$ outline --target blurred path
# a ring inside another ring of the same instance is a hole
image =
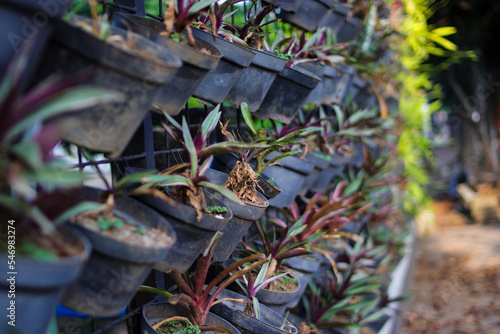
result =
[[[500,334],[500,221],[490,219],[488,225],[467,225],[467,218],[455,211],[452,203],[440,202],[435,204],[435,223],[432,228],[423,229],[431,234],[419,239],[417,246],[417,262],[414,274],[411,292],[415,297],[409,304],[408,311],[405,315],[405,334],[433,333],[446,334],[458,334],[462,333],[479,334]]]

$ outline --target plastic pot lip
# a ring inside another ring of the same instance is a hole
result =
[[[329,8],[333,7],[334,4],[333,4],[332,0],[316,0],[316,2],[320,2],[321,3]]]
[[[338,69],[342,74],[355,75],[357,71],[353,66],[346,64],[339,63],[338,65],[337,63]]]
[[[252,320],[257,322],[263,326],[267,327],[272,328],[279,331],[283,333],[288,333],[288,332],[281,330],[277,327],[271,324],[260,319],[258,319],[244,312],[236,307],[232,306],[233,301],[223,301],[219,307],[224,307],[229,309],[233,312],[236,312],[252,319]],[[297,334],[297,329],[292,323],[292,322],[282,316],[271,309],[270,309],[265,305],[261,303],[261,311],[264,310],[280,318],[280,323],[282,323],[285,319],[288,326],[295,330],[294,332],[292,329],[292,334]],[[217,298],[218,300],[222,297],[227,297],[235,299],[241,299],[246,300],[246,296],[240,294],[236,292],[225,289],[221,293]],[[217,309],[217,305],[215,305],[214,308]]]
[[[115,13],[115,20],[120,19],[125,21],[129,24],[137,25],[141,31],[141,35],[161,45],[166,47],[184,62],[197,67],[208,70],[211,70],[215,68],[222,57],[220,50],[211,44],[197,37],[194,37],[197,45],[200,48],[205,48],[210,50],[211,54],[204,53],[186,44],[175,41],[173,39],[160,35],[160,28],[164,28],[164,24],[158,21],[130,14],[122,13]]]
[[[18,274],[16,278],[16,284],[18,288],[22,289],[26,287],[31,287],[35,286],[38,288],[48,289],[61,286],[75,280],[80,272],[77,267],[82,267],[90,256],[92,249],[92,245],[86,236],[78,230],[65,225],[58,227],[62,232],[72,234],[82,243],[82,249],[77,255],[69,257],[58,257],[56,261],[43,261],[37,260],[24,256],[16,255],[16,268],[18,268]],[[24,276],[25,271],[21,268],[28,268],[41,274],[41,276]],[[10,277],[5,270],[0,277],[6,277],[0,281],[0,286],[7,286],[6,279]],[[0,252],[0,261],[7,264],[7,253]],[[53,276],[50,271],[54,271],[58,274]],[[62,274],[63,271],[67,274]]]
[[[304,160],[303,160],[296,156],[289,156],[282,159],[278,160],[282,167],[293,171],[302,174],[307,175],[314,169],[314,165]],[[266,160],[270,160],[279,155],[280,153],[275,151],[269,154],[266,158]]]
[[[337,69],[337,68],[329,64],[325,64],[325,68],[324,70],[323,77],[328,78],[333,78],[337,77],[338,70]]]
[[[140,244],[132,244],[119,240],[110,237],[79,224],[75,224],[75,228],[82,232],[93,244],[93,250],[120,259],[132,262],[147,263],[153,263],[164,258],[166,254],[176,242],[177,236],[171,224],[160,214],[150,207],[130,197],[127,196],[116,199],[116,206],[125,206],[133,205],[153,216],[156,220],[162,224],[163,231],[171,237],[171,242],[163,247],[146,247]],[[94,200],[98,200],[103,190],[90,187],[84,187],[81,196],[82,200],[86,200],[90,197]],[[137,222],[148,227],[155,227],[148,222],[139,221],[139,219],[119,208],[115,208],[116,215],[123,217],[128,220]]]
[[[352,80],[352,84],[356,86],[357,88],[361,89],[365,89],[369,84],[364,80],[357,76],[354,76]]]
[[[97,38],[92,34],[76,26],[74,22],[81,21],[85,21],[89,22],[90,19],[74,16],[72,20],[72,24],[64,22],[58,22],[58,28],[53,35],[53,41],[66,48],[111,69],[142,81],[143,80],[163,84],[170,76],[173,71],[179,69],[182,65],[182,61],[166,48],[148,39],[137,34],[128,32],[122,29],[112,26],[111,29],[114,33],[128,38],[135,43],[139,43],[149,48],[149,51],[155,54],[155,58],[145,56],[130,50],[124,50]],[[89,43],[95,44],[97,46],[92,48],[87,47]],[[139,59],[142,66],[133,66]],[[132,64],[132,69],[123,64]],[[118,57],[121,62],[116,62]]]
[[[316,167],[323,170],[329,166],[330,162],[329,160],[318,157],[317,155],[328,157],[326,156],[329,156],[319,151],[315,151],[311,153],[307,153],[305,159],[307,162],[311,163]]]
[[[191,216],[197,217],[194,208],[176,201],[176,207],[172,207],[171,205],[167,203],[162,201],[161,204],[176,210],[169,210],[169,212],[161,211],[166,215],[182,221],[187,224],[195,226],[198,228],[209,231],[216,231],[220,230],[233,218],[233,214],[230,208],[221,201],[215,198],[211,198],[210,201],[212,201],[219,206],[227,208],[226,216],[222,219],[215,218],[215,216],[211,214],[203,212],[202,213],[203,218],[199,221],[187,219],[173,213],[173,212],[180,211],[178,212],[186,211],[191,212]],[[160,210],[156,206],[152,205],[156,210]],[[153,198],[153,202],[158,199]],[[206,191],[204,195],[207,195]]]
[[[161,200],[149,195],[143,196],[137,196],[138,200],[143,203],[146,199],[149,202],[153,201],[154,204],[143,204],[149,207],[153,206],[153,210],[162,212],[168,215],[185,222],[185,223],[196,226],[196,227],[210,231],[217,231],[223,228],[233,217],[233,213],[231,209],[221,201],[204,191],[205,196],[210,196],[205,199],[219,206],[228,208],[228,211],[223,215],[225,219],[218,219],[213,215],[208,213],[202,212],[203,217],[199,222],[195,220],[194,222],[188,219],[185,220],[184,218],[164,211],[158,208],[155,204],[160,204],[167,208],[173,208],[171,205]],[[176,204],[175,210],[171,212],[180,211],[188,211],[191,215],[196,217],[195,209],[189,206],[173,200]],[[145,170],[146,169],[135,167],[127,167],[125,170],[125,174],[127,174]]]
[[[40,1],[26,0],[2,0],[0,7],[7,5],[12,6],[20,10],[32,12],[45,11],[43,7],[40,5]],[[46,15],[50,20],[54,18],[59,18],[65,13],[66,5],[70,3],[70,0],[58,0],[57,3],[56,10],[55,14],[51,15]]]
[[[267,198],[259,191],[257,191],[257,194],[260,199],[264,200],[267,204],[265,205],[259,205],[243,201],[245,206],[248,206],[253,207],[257,209],[261,209],[265,210],[269,205],[269,202]],[[212,168],[210,168],[206,171],[210,174],[219,174],[220,176],[225,175],[227,178],[228,173],[222,172]],[[234,205],[241,206],[237,203],[234,203]],[[253,218],[249,218],[250,220]]]
[[[194,36],[199,38],[213,45],[218,48],[221,53],[224,60],[234,63],[240,66],[245,68],[249,66],[255,56],[254,50],[246,48],[237,44],[228,41],[218,36],[215,36],[215,42],[213,36],[214,35],[194,27],[192,29]]]
[[[325,65],[320,63],[319,61],[309,61],[307,62],[303,62],[297,65],[296,66],[295,68],[299,67],[310,73],[315,75],[316,76],[321,79],[323,77],[325,70]]]
[[[157,303],[152,303],[145,305],[142,309],[142,314],[143,320],[146,320],[147,325],[151,327],[154,324],[150,324],[147,313],[153,311],[149,309],[157,308],[174,307],[175,307],[175,304],[171,304],[166,302],[155,302]],[[208,315],[210,317],[221,320],[227,324],[224,325],[230,327],[229,329],[235,334],[240,333],[236,327],[232,325],[229,321],[223,318],[212,312],[209,312]],[[186,315],[186,313],[183,308],[179,308],[179,312],[182,316]]]
[[[282,77],[296,83],[308,88],[313,89],[316,87],[321,80],[320,78],[304,69],[297,67],[291,67],[285,66],[282,71],[283,72],[278,73],[278,76]]]
[[[276,56],[269,51],[252,49],[253,52],[255,52],[255,56],[252,61],[250,65],[263,68],[269,71],[276,72],[278,73],[282,71],[286,63],[286,59],[281,58]]]

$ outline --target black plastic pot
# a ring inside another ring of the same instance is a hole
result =
[[[212,163],[211,168],[221,171],[227,174],[229,174],[232,170],[238,161],[238,157],[234,154],[230,153],[231,154],[226,154],[216,155]],[[263,172],[258,178],[258,184],[260,188],[258,189],[267,199],[271,199],[275,197],[281,193],[281,189],[278,188],[278,185],[273,185],[269,182],[270,178]]]
[[[249,49],[243,47],[219,37],[215,37],[211,34],[198,29],[192,29],[194,36],[216,47],[222,54],[222,58],[215,69],[209,72],[195,90],[193,95],[203,100],[216,104],[222,103],[238,79],[243,69],[248,67],[255,56],[255,53]]]
[[[305,103],[310,93],[319,83],[321,79],[310,73],[299,68],[284,67],[282,72],[277,75],[259,109],[255,114],[259,117],[265,119],[269,118],[287,124],[289,123],[298,111]]]
[[[279,5],[279,8],[288,12],[296,12],[302,0],[264,0],[265,3],[268,3],[274,5]]]
[[[128,14],[115,13],[113,23],[121,28],[129,30],[144,36],[167,48],[182,60],[183,65],[176,74],[169,79],[158,92],[153,103],[159,106],[170,115],[177,115],[185,105],[197,87],[210,70],[215,69],[222,56],[218,49],[203,40],[196,38],[196,45],[197,49],[195,49],[186,44],[180,43],[159,34],[166,29],[164,23]],[[210,51],[210,54],[196,50],[201,48]]]
[[[363,30],[363,25],[362,21],[355,17],[349,15],[351,9],[347,6],[340,4],[336,4],[333,10],[333,14],[341,18],[343,22],[339,29],[335,31],[337,38],[337,42],[349,42],[357,39]]]
[[[37,81],[59,72],[68,77],[84,71],[90,71],[89,77],[80,83],[106,89],[115,90],[124,94],[125,99],[120,102],[108,103],[80,111],[61,115],[55,121],[64,131],[64,140],[98,151],[119,155],[126,146],[147,113],[158,88],[164,84],[171,75],[175,74],[182,64],[180,60],[167,49],[151,41],[140,36],[115,27],[111,27],[112,33],[122,36],[129,43],[130,51],[116,47],[73,25],[61,23],[55,31],[35,75]],[[74,17],[74,22],[81,21],[91,25],[88,20]],[[155,56],[144,56],[145,53]]]
[[[272,165],[266,168],[266,175],[274,180],[278,184],[279,184],[282,191],[279,195],[269,201],[270,206],[279,208],[290,207],[296,196],[303,184],[307,175],[312,172],[314,166],[306,161],[300,159],[294,156],[290,156],[279,160],[279,165]],[[279,152],[274,152],[269,154],[266,159],[270,160],[279,155]]]
[[[322,172],[329,167],[329,162],[326,160],[309,153],[305,155],[305,160],[310,163],[314,166],[313,170],[307,175],[304,182],[302,186],[299,190],[298,195],[305,195],[312,186],[316,181]],[[322,153],[316,152],[314,153],[321,156]]]
[[[354,149],[355,151],[352,155],[349,161],[349,164],[353,166],[359,167],[362,165],[364,157],[363,152],[363,146],[360,142],[356,142],[354,145]]]
[[[187,312],[178,304],[175,305],[166,303],[156,303],[147,305],[143,309],[142,313],[141,332],[143,334],[155,334],[159,333],[152,327],[156,324],[166,319],[176,316],[181,316],[187,318]],[[237,329],[227,321],[213,313],[208,313],[206,320],[206,325],[218,326],[229,330],[234,334],[241,334]],[[204,331],[205,334],[217,334],[213,331]]]
[[[288,12],[284,11],[284,10],[280,12],[279,17],[283,19],[283,21],[288,22],[301,28],[309,32],[313,32],[318,29],[319,24],[332,6],[332,2],[329,0],[302,0],[297,10],[293,13]]]
[[[70,1],[68,0],[51,1],[29,0],[3,0],[0,4],[0,11],[1,15],[0,26],[0,54],[0,75],[3,74],[7,66],[16,52],[29,41],[33,43],[27,55],[28,68],[25,79],[27,79],[37,63],[41,55],[53,29],[55,22],[59,20]]]
[[[323,21],[319,25],[331,28],[336,36],[336,41],[340,43],[353,41],[357,39],[363,30],[363,25],[361,21],[357,18],[349,15],[351,8],[341,4],[337,4],[323,17]]]
[[[277,74],[282,71],[286,63],[286,59],[279,58],[270,53],[260,51],[253,49],[256,54],[249,67],[244,68],[240,76],[226,97],[226,101],[227,101],[239,106],[243,101],[247,103],[251,112],[258,110]]]
[[[301,297],[305,290],[309,281],[312,277],[315,272],[319,270],[320,266],[320,261],[310,257],[304,257],[294,257],[287,260],[286,265],[294,270],[295,273],[299,274],[297,280],[299,283],[299,290],[295,299],[288,303],[289,304],[285,307],[289,309],[296,307],[299,302]]]
[[[141,245],[134,245],[111,238],[105,235],[76,224],[75,227],[89,239],[92,245],[92,253],[90,258],[77,281],[70,285],[63,296],[61,303],[72,309],[86,314],[106,316],[113,315],[121,311],[130,302],[139,286],[145,279],[156,262],[164,259],[175,242],[175,233],[169,223],[162,216],[143,204],[131,198],[125,197],[116,198],[115,214],[140,226],[157,228],[169,234],[172,240],[169,244],[162,247],[153,247]],[[98,201],[102,193],[99,189],[85,188],[81,193],[82,200],[89,201]]]
[[[277,313],[268,308],[264,305],[260,305],[261,320],[257,319],[243,312],[244,304],[236,302],[232,300],[227,300],[212,306],[211,311],[234,324],[239,329],[242,334],[297,334],[297,329],[290,322]],[[236,299],[242,299],[246,301],[246,297],[232,291],[224,290],[218,296],[219,299],[227,298]],[[284,324],[285,328],[281,329]]]
[[[319,78],[321,78],[321,80],[315,88],[311,92],[306,100],[305,104],[311,104],[318,105],[322,103],[328,87],[329,81],[325,80],[324,73],[325,75],[326,66],[323,65],[316,61],[312,62],[309,62],[296,65],[315,75]]]
[[[177,240],[176,247],[171,250],[168,258],[155,264],[155,269],[165,272],[173,268],[177,269],[181,273],[186,272],[198,257],[208,246],[211,240],[217,231],[224,231],[227,225],[233,217],[231,210],[223,214],[224,219],[218,219],[214,215],[203,213],[203,218],[199,221],[196,220],[196,212],[192,207],[176,202],[177,206],[172,206],[159,199],[152,196],[140,196],[138,199],[156,210],[166,217],[171,223],[177,235]],[[206,192],[206,201],[208,206],[216,206],[227,207],[224,203]]]
[[[372,89],[371,84],[367,82],[365,82],[365,84],[360,90],[357,94],[354,100],[354,101],[360,109],[368,109],[373,108],[377,106],[377,98],[373,90]]]
[[[300,281],[297,279],[298,286],[297,290],[291,291],[274,291],[266,289],[262,289],[256,294],[256,298],[258,299],[261,304],[263,304],[280,315],[284,315],[286,309],[289,303],[299,298],[304,290],[304,288],[300,285]]]
[[[323,103],[327,105],[334,104],[338,104],[342,105],[345,104],[346,97],[354,75],[357,71],[352,66],[341,64],[336,64],[337,68],[335,69],[335,73],[331,79],[327,89]]]
[[[354,102],[359,92],[365,87],[367,83],[362,79],[357,76],[354,76],[348,89],[347,95],[347,99]]]
[[[232,211],[233,215],[232,219],[229,222],[222,230],[223,234],[218,243],[214,252],[213,257],[214,261],[223,261],[229,258],[231,254],[237,246],[242,238],[255,220],[259,219],[265,212],[268,205],[262,206],[245,202],[245,204],[241,205],[230,200],[217,193],[213,193],[213,196],[217,198]],[[221,185],[227,181],[228,177],[226,173],[212,169],[208,169],[205,175],[215,183]],[[258,193],[259,197],[266,202],[266,198],[262,194]]]
[[[334,165],[330,164],[327,168],[322,170],[313,184],[309,190],[315,193],[322,192],[330,185],[333,178],[337,175],[341,174],[344,169],[344,165]]]
[[[9,271],[7,265],[10,260],[5,252],[0,253],[0,261],[4,264],[0,282],[0,306],[4,313],[0,328],[0,333],[45,333],[64,288],[66,286],[77,278],[89,256],[91,249],[89,241],[79,232],[69,228],[60,228],[65,240],[81,251],[77,256],[66,258],[60,258],[54,261],[45,262],[26,258],[19,255],[15,256],[15,270]],[[10,322],[16,325],[11,327]],[[14,301],[14,306],[10,305]]]

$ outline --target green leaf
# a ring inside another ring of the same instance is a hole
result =
[[[372,292],[377,289],[383,284],[380,283],[376,283],[372,284],[357,286],[350,286],[350,287],[346,289],[345,293],[348,294],[357,295],[368,292]]]
[[[105,204],[101,204],[93,202],[82,202],[71,208],[62,213],[59,217],[57,217],[54,221],[55,224],[59,224],[63,223],[67,221],[72,217],[84,212],[94,211],[99,209],[105,207]]]
[[[177,130],[182,131],[182,126],[172,117],[165,111],[158,107],[158,109],[162,111],[163,115],[167,118],[168,122],[174,126]]]
[[[202,0],[195,3],[190,9],[189,7],[188,13],[193,14],[198,12],[209,6],[214,3],[218,1],[219,0]]]
[[[18,135],[34,123],[45,120],[49,118],[60,114],[84,109],[103,103],[122,100],[124,99],[124,95],[120,93],[107,90],[101,88],[85,87],[86,86],[68,90],[62,93],[56,97],[45,103],[29,115],[25,117],[10,129],[5,136],[5,140],[9,140]]]
[[[347,197],[357,192],[361,189],[364,179],[364,172],[360,171],[354,180],[349,183],[346,188],[344,192],[344,197]]]
[[[431,31],[432,33],[441,36],[446,36],[451,35],[456,33],[457,31],[456,27],[449,26],[445,26],[443,27],[439,27]]]
[[[326,312],[322,315],[321,319],[327,319],[334,314],[339,312],[342,311],[351,311],[351,310],[356,312],[360,310],[362,308],[366,306],[371,304],[373,302],[370,300],[363,300],[351,304],[347,304],[347,302],[345,302],[340,305],[335,306],[331,308]]]
[[[205,119],[202,124],[202,136],[204,140],[208,137],[209,134],[215,129],[217,125],[221,115],[220,108],[220,104],[219,104],[209,113]]]
[[[446,49],[452,51],[456,51],[458,50],[458,46],[452,42],[445,38],[436,34],[430,33],[427,35],[429,39],[440,45]]]
[[[41,153],[39,147],[35,142],[29,141],[24,141],[17,144],[11,146],[11,152],[12,152],[30,166],[31,168],[36,169],[43,167],[43,163]]]
[[[249,127],[251,131],[252,131],[254,135],[257,135],[257,130],[250,111],[247,103],[246,102],[242,102],[240,106],[241,112],[243,116],[245,122]]]
[[[260,319],[260,304],[257,298],[255,296],[251,298],[253,303],[254,309],[256,316],[257,319]]]
[[[219,185],[214,184],[210,182],[203,181],[199,183],[199,185],[206,188],[211,189],[218,192],[225,197],[241,205],[244,205],[245,203],[239,199],[239,198],[235,193],[224,187]]]
[[[183,117],[182,122],[182,128],[184,143],[189,154],[190,160],[190,175],[191,179],[194,179],[197,173],[198,162],[198,158],[195,146],[192,138],[190,132],[189,128],[186,121],[185,117]]]
[[[81,185],[86,179],[85,174],[80,171],[73,171],[57,169],[49,168],[46,168],[35,171],[37,172],[28,172],[23,175],[29,181],[39,183],[48,186],[68,187]]]
[[[29,204],[18,198],[16,198],[0,193],[0,204],[4,207],[10,208],[13,211],[31,219],[40,225],[43,233],[48,234],[55,232],[55,228],[52,223],[38,207]]]

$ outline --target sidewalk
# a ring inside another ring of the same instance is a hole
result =
[[[436,227],[429,236],[420,237],[417,246],[417,261],[411,291],[416,298],[409,303],[408,312],[404,315],[406,325],[403,333],[408,334],[426,333],[453,334],[463,333],[480,334],[500,334],[500,222],[496,221],[488,225],[464,225],[465,219],[457,226],[458,219],[453,219],[453,222],[447,221],[446,217],[458,217],[451,206],[448,212],[436,212]]]

